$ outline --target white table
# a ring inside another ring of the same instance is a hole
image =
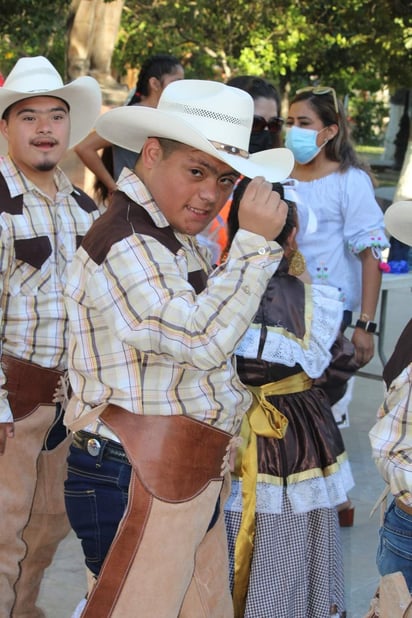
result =
[[[386,324],[386,319],[388,295],[389,291],[397,289],[412,289],[412,272],[402,274],[398,274],[384,273],[382,277],[381,292],[380,291],[381,299],[381,304],[377,335],[378,337],[378,354],[383,366],[386,364],[386,357],[384,351],[384,340]]]

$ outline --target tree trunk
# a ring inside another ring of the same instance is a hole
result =
[[[409,103],[408,109],[406,110],[409,118],[409,138],[405,153],[396,191],[394,197],[394,201],[405,200],[412,200],[412,90],[410,90],[408,99]]]
[[[68,70],[69,79],[74,79],[82,75],[91,75],[97,79],[102,86],[114,86],[116,82],[111,73],[111,62],[120,24],[121,15],[125,0],[113,0],[109,2],[102,0],[72,0],[71,7],[71,17],[69,21]]]

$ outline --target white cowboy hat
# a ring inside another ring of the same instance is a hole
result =
[[[94,78],[87,76],[80,77],[69,84],[64,85],[60,75],[51,63],[43,56],[25,57],[18,60],[0,89],[0,119],[9,106],[24,99],[39,96],[52,96],[63,100],[70,106],[70,121],[71,125],[69,147],[73,146],[84,138],[92,129],[101,109],[101,91],[98,83]],[[7,154],[7,140],[0,134],[0,154]]]
[[[219,82],[187,79],[170,83],[162,92],[157,108],[138,106],[121,107],[108,111],[99,118],[96,124],[96,131],[109,142],[139,153],[147,137],[166,138],[180,142],[206,153],[227,164],[235,170],[248,177],[263,176],[270,182],[282,181],[287,178],[293,167],[294,159],[290,150],[283,148],[267,150],[250,155],[248,149],[254,110],[253,99],[249,94],[237,88],[231,87]]]
[[[391,235],[405,244],[412,245],[412,200],[407,201],[401,201],[393,203],[386,211],[384,216],[384,220],[386,228]]]

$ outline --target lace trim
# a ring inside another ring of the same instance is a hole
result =
[[[286,492],[295,513],[302,513],[321,508],[331,508],[347,501],[347,492],[355,485],[348,460],[344,461],[337,472],[330,476],[307,479],[287,486]],[[257,493],[256,512],[268,514],[282,514],[284,488],[279,479],[273,478],[274,482],[262,482],[258,480]],[[226,511],[242,512],[242,480],[233,479],[231,494],[225,505]]]
[[[265,361],[284,365],[291,367],[298,363],[310,378],[316,378],[320,376],[329,364],[331,359],[330,349],[335,341],[340,325],[342,317],[342,304],[338,299],[336,290],[332,287],[317,285],[312,285],[312,302],[306,304],[312,308],[311,315],[306,316],[306,330],[305,341],[299,339],[281,327],[267,327],[267,334],[261,357]],[[247,331],[236,350],[236,354],[248,358],[257,358],[262,326],[254,323]]]

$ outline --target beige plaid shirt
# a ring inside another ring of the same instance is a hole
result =
[[[67,268],[80,241],[98,215],[98,209],[88,212],[80,207],[72,195],[74,188],[62,171],[57,169],[55,180],[58,190],[55,201],[43,193],[18,170],[9,157],[0,159],[0,171],[6,182],[12,198],[21,196],[23,201],[21,214],[8,212],[0,202],[0,323],[3,352],[48,368],[65,369],[67,364],[68,326],[62,291],[67,277]],[[12,420],[5,390],[0,388],[0,422]],[[0,370],[0,387],[5,383],[4,373]]]
[[[134,233],[112,245],[101,265],[94,263],[83,247],[79,249],[71,266],[65,294],[71,329],[69,360],[69,376],[76,397],[65,423],[71,426],[101,403],[113,403],[137,414],[160,415],[185,414],[234,434],[250,402],[250,395],[237,376],[232,353],[255,313],[268,280],[276,270],[283,253],[277,243],[268,243],[263,237],[240,230],[235,239],[228,260],[209,277],[206,289],[197,295],[188,281],[188,272],[210,268],[194,237],[175,233],[183,247],[176,255],[152,237]],[[132,172],[124,170],[118,182],[119,187],[134,202],[144,206],[158,228],[169,224],[143,184]],[[98,424],[92,427],[84,420],[88,429],[99,430]]]
[[[412,507],[412,362],[401,373],[391,384],[387,394],[378,412],[378,420],[369,433],[373,457],[382,477],[389,483],[392,494],[398,497],[406,504]]]

